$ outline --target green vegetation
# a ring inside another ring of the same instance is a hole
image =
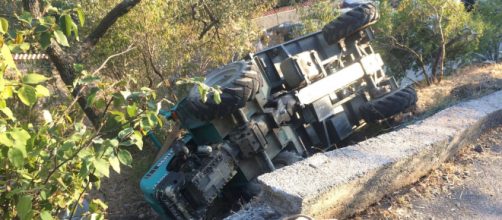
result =
[[[382,19],[378,22],[375,28],[377,37],[377,47],[383,53],[388,65],[394,74],[400,76],[408,69],[413,67],[422,71],[426,75],[425,79],[429,85],[433,81],[440,82],[444,74],[444,67],[446,62],[470,55],[477,47],[484,30],[483,23],[471,13],[467,12],[462,4],[455,1],[431,0],[416,1],[414,0],[401,0],[397,8],[393,9],[388,1],[382,1],[380,6]],[[430,71],[427,67],[427,64],[431,66]]]
[[[55,81],[54,77],[31,72],[23,73],[17,68],[12,56],[11,51],[43,50],[50,47],[51,41],[65,47],[70,47],[69,38],[78,39],[79,26],[83,25],[85,21],[81,8],[60,9],[49,6],[48,13],[39,17],[34,17],[29,13],[24,13],[18,17],[16,22],[10,22],[4,18],[0,18],[0,46],[1,50],[0,63],[0,146],[0,217],[7,219],[30,219],[34,218],[51,219],[65,212],[71,216],[84,195],[90,188],[99,187],[101,178],[109,176],[110,168],[119,173],[121,165],[131,166],[132,157],[128,150],[132,146],[143,148],[143,135],[161,123],[156,113],[159,109],[154,90],[143,88],[137,92],[130,92],[127,87],[130,81],[105,82],[97,73],[90,73],[83,69],[82,65],[76,64],[73,68],[78,71],[78,76],[74,82],[82,91],[88,87],[89,91],[85,98],[86,105],[104,116],[95,119],[95,128],[90,127],[86,117],[80,113],[77,101],[80,94],[61,105],[54,106],[49,102],[56,89],[47,87],[49,81]],[[103,212],[107,205],[97,199],[90,202],[90,210],[85,217],[97,219],[103,218]],[[71,16],[74,12],[79,19],[76,23]],[[104,130],[112,122],[116,125]]]
[[[502,42],[502,0],[491,0],[489,1],[479,1],[478,11],[477,11],[476,15],[478,19],[482,20],[486,28],[484,33],[481,38],[480,49],[480,53],[484,55],[487,60],[499,61],[501,57],[500,58],[499,52],[502,48],[500,48],[500,42]]]
[[[178,90],[175,81],[180,78],[188,78],[201,75],[205,72],[234,60],[240,59],[245,55],[253,51],[254,43],[258,38],[259,30],[252,25],[250,18],[271,7],[272,3],[268,1],[233,1],[229,0],[217,1],[200,1],[153,1],[143,2],[117,22],[97,46],[87,63],[90,67],[100,65],[104,57],[117,53],[131,45],[137,48],[134,51],[111,61],[107,68],[102,71],[104,75],[114,79],[119,79],[127,75],[135,77],[141,85],[153,88],[160,88],[160,93],[174,100],[179,96],[183,96],[183,86]],[[97,18],[103,17],[106,11],[96,11],[95,8],[110,8],[119,1],[98,1],[84,0],[82,6],[91,13],[88,17]],[[90,21],[92,27],[100,20]]]
[[[335,6],[340,4],[340,0],[320,0],[322,1],[317,1],[313,3],[310,7],[306,8],[301,8],[300,11],[301,19],[303,23],[305,28],[301,30],[301,32],[297,35],[301,35],[314,32],[320,30],[325,25],[336,18],[340,13]]]
[[[53,1],[26,0],[0,2],[0,215],[1,219],[49,219],[73,216],[90,190],[99,188],[101,179],[110,175],[110,168],[120,174],[121,165],[132,166],[132,157],[130,150],[143,147],[143,137],[150,131],[163,125],[157,113],[162,106],[171,103],[168,99],[175,99],[175,89],[178,85],[197,84],[204,99],[208,93],[219,94],[219,89],[206,86],[200,76],[202,72],[238,58],[251,51],[256,35],[250,21],[251,16],[270,7],[272,3],[221,1],[144,1],[139,0],[109,1]],[[18,69],[11,53],[38,53],[47,53],[59,76],[54,76],[52,72],[33,72]],[[103,219],[107,205],[99,199],[89,200],[89,209],[81,216],[86,219]],[[60,78],[69,90],[68,98],[58,86]],[[215,103],[220,96],[214,95]]]

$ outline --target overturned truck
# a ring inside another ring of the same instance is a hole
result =
[[[321,150],[328,150],[346,138],[364,124],[386,119],[404,111],[417,102],[416,93],[412,87],[399,88],[393,78],[384,75],[382,58],[372,50],[370,42],[373,38],[373,31],[367,27],[377,21],[378,15],[374,4],[364,4],[342,15],[324,27],[322,31],[301,37],[250,55],[242,61],[235,62],[206,74],[206,85],[222,87],[221,103],[217,104],[210,98],[203,102],[196,88],[172,109],[166,117],[178,121],[187,132],[183,137],[179,138],[142,178],[141,187],[148,202],[165,219],[193,219],[221,217],[220,214],[242,199],[248,199],[260,191],[255,182],[257,176],[290,164]]]

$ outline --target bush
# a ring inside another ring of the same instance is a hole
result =
[[[477,47],[484,28],[482,21],[465,10],[463,4],[454,1],[432,0],[414,1],[416,0],[402,0],[396,8],[391,7],[389,1],[382,1],[380,5],[381,13],[381,19],[375,27],[377,39],[377,49],[385,55],[386,63],[396,76],[400,76],[408,69],[412,68],[422,71],[429,85],[431,76],[434,81],[440,82],[443,76],[445,63],[452,60],[467,57],[474,52]],[[429,72],[427,65],[432,66]]]

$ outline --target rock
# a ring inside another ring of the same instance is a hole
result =
[[[484,151],[482,147],[479,145],[477,145],[473,150],[477,152],[478,153],[482,153]]]

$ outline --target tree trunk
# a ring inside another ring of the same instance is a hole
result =
[[[37,18],[41,17],[41,4],[40,0],[23,0],[23,6],[24,10],[25,10],[31,13],[33,17]]]
[[[496,41],[494,45],[495,50],[494,57],[494,61],[497,62],[498,62],[499,58],[500,48],[500,42]]]
[[[64,83],[68,86],[73,87],[74,81],[78,77],[73,65],[81,60],[83,54],[89,54],[91,50],[104,35],[111,26],[122,16],[126,14],[142,0],[124,0],[118,4],[103,18],[98,26],[91,33],[86,39],[82,45],[77,45],[80,49],[79,53],[75,55],[66,52],[56,43],[51,44],[46,51],[51,61],[55,66],[59,73]],[[84,88],[80,85],[76,85],[71,93],[77,100],[78,103],[87,117],[92,123],[97,128],[101,119],[99,117],[100,114],[89,106],[87,106],[87,99],[84,93]],[[24,9],[31,12],[36,17],[42,16],[40,8],[41,2],[40,0],[23,0],[23,5]]]
[[[438,49],[437,55],[436,55],[433,66],[432,67],[432,72],[433,82],[437,82],[438,78],[438,68],[440,61],[441,57],[441,53],[442,49]]]
[[[427,73],[427,69],[426,68],[425,63],[424,63],[422,58],[418,59],[419,64],[422,69],[423,73],[423,75],[426,81],[428,86],[432,85],[431,84],[430,78],[429,77]]]
[[[444,68],[446,52],[446,47],[444,41],[441,44],[440,62],[439,65],[440,65],[439,67],[440,73],[438,81],[439,84],[442,80],[444,75]]]

